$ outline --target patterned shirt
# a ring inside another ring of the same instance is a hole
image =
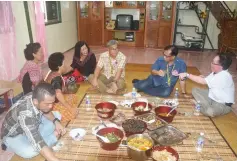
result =
[[[115,76],[118,70],[119,69],[123,69],[121,76],[123,79],[125,76],[125,69],[126,61],[126,57],[122,52],[118,52],[118,53],[115,59],[111,58],[108,51],[103,53],[102,53],[99,59],[97,66],[101,68],[102,68],[102,74],[104,74],[108,79],[113,76]]]
[[[23,97],[13,105],[7,114],[4,121],[2,125],[1,134],[1,138],[4,142],[7,137],[14,137],[20,134],[22,134],[26,136],[33,147],[36,151],[40,151],[43,147],[48,145],[44,142],[44,141],[39,131],[39,126],[41,122],[41,118],[43,114],[43,113],[36,108],[33,104],[32,99],[32,93],[29,93]]]

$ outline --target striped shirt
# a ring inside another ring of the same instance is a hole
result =
[[[43,147],[48,145],[44,142],[44,141],[39,131],[39,126],[41,122],[41,118],[43,114],[43,113],[36,108],[33,104],[32,99],[32,93],[29,93],[23,97],[18,101],[14,104],[8,112],[2,125],[1,134],[1,139],[4,141],[8,137],[14,137],[21,134],[25,135],[36,151],[40,151]]]
[[[123,79],[125,76],[125,69],[126,61],[126,57],[122,52],[118,52],[118,53],[115,59],[111,58],[108,51],[103,53],[102,53],[99,59],[97,66],[101,68],[102,70],[102,74],[106,76],[107,78],[108,79],[113,76],[115,76],[118,70],[119,69],[123,69],[121,76]]]

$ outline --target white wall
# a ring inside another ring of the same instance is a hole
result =
[[[15,18],[15,23],[16,41],[16,52],[17,56],[16,60],[17,66],[17,72],[19,72],[21,68],[22,68],[25,62],[24,52],[23,51],[28,43],[30,42],[29,37],[27,25],[25,14],[24,3],[21,1],[13,1],[11,2],[12,6],[12,10]]]
[[[76,2],[71,2],[73,1],[68,2],[64,1],[61,1],[61,11],[62,23],[55,24],[49,25],[46,26],[46,34],[47,48],[49,55],[55,52],[64,52],[69,49],[73,47],[77,41],[77,27],[76,8]]]
[[[198,26],[199,28],[199,32],[202,32],[202,27],[200,22],[194,10],[179,10],[179,19],[181,20],[181,24],[194,25]],[[218,47],[218,35],[220,32],[216,25],[217,23],[216,19],[214,18],[211,12],[209,14],[209,18],[207,30],[208,35],[211,41],[214,48],[215,49],[219,48]],[[197,34],[196,35],[195,28],[193,27],[177,27],[177,31],[180,32],[182,32],[185,36],[189,36],[197,38],[201,38],[201,35]],[[184,43],[181,38],[181,35],[177,35],[176,40],[176,45],[184,45]],[[211,46],[209,42],[208,41],[207,36],[206,38],[204,48],[207,49],[211,49]],[[199,5],[199,9],[204,10],[205,8],[205,7],[201,2]],[[180,4],[180,8],[185,8],[186,4]]]
[[[76,7],[76,2],[60,2],[61,4],[61,9],[62,23],[54,24],[46,26],[46,35],[47,49],[49,54],[52,54],[54,52],[64,52],[73,47],[77,41],[77,30]],[[28,43],[30,43],[29,35],[27,25],[25,13],[24,4],[22,1],[12,1],[12,8],[16,23],[15,22],[16,28],[16,44],[17,56],[16,60],[17,64],[17,72],[19,73],[20,70],[23,66],[25,62],[24,52],[23,51]],[[35,40],[35,27],[34,6],[32,1],[28,2],[28,6],[30,17],[31,26],[33,38],[34,42]]]

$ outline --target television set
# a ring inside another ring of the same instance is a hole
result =
[[[132,30],[133,26],[133,15],[123,14],[118,14],[116,17],[116,29],[119,30]]]

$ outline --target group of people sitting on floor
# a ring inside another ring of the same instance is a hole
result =
[[[6,116],[1,129],[2,149],[4,150],[8,149],[14,152],[18,155],[24,158],[32,158],[40,153],[46,159],[50,161],[58,161],[59,159],[55,157],[51,148],[57,141],[58,137],[65,134],[65,130],[61,123],[69,121],[75,118],[78,113],[76,106],[77,102],[76,94],[64,94],[66,84],[63,74],[74,72],[76,70],[91,84],[92,88],[103,93],[116,94],[120,90],[125,89],[125,76],[126,56],[118,50],[118,42],[114,40],[110,40],[107,44],[108,50],[100,55],[98,62],[96,60],[95,54],[91,52],[89,47],[84,41],[79,41],[75,46],[75,51],[72,63],[68,70],[65,66],[64,55],[59,52],[51,54],[48,59],[49,72],[43,77],[40,64],[43,57],[41,46],[39,43],[29,43],[24,51],[26,62],[20,73],[18,79],[22,84],[24,96],[11,107]],[[192,89],[192,96],[201,103],[201,113],[207,116],[213,117],[228,114],[231,110],[231,106],[234,102],[234,97],[235,89],[232,77],[228,70],[232,62],[232,58],[224,54],[217,54],[211,63],[211,74],[206,77],[202,76],[198,76],[188,73],[185,61],[178,57],[178,50],[176,46],[171,45],[164,48],[163,56],[159,57],[152,66],[150,75],[145,80],[133,79],[132,83],[138,92],[143,92],[151,96],[166,97],[170,96],[178,80],[180,80],[181,92],[185,97],[190,97],[186,92],[185,80],[188,79],[200,84],[206,84],[209,89],[200,89],[196,88]]]

